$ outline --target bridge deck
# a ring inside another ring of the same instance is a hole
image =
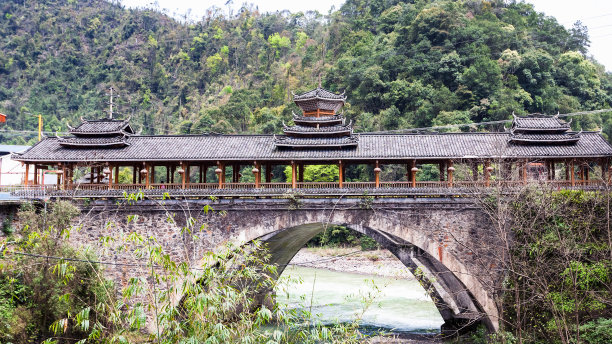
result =
[[[418,182],[414,185],[410,182],[380,182],[378,188],[374,182],[345,182],[341,188],[337,182],[297,183],[297,188],[292,188],[292,183],[261,183],[258,188],[254,183],[225,183],[221,189],[217,183],[151,184],[148,188],[143,184],[115,184],[110,187],[105,184],[75,184],[64,187],[56,185],[30,186],[15,185],[11,186],[0,186],[0,193],[9,194],[11,198],[37,198],[55,197],[78,198],[122,198],[129,194],[141,192],[144,196],[153,197],[205,197],[209,196],[224,197],[276,197],[297,194],[307,197],[356,196],[370,195],[375,196],[435,196],[442,197],[451,196],[472,195],[488,189],[499,188],[510,190],[519,190],[524,187],[533,186],[546,187],[554,190],[567,189],[597,190],[606,188],[606,184],[600,180],[578,180],[573,183],[566,181],[533,181],[529,183],[518,181],[464,181],[452,183],[446,182]]]

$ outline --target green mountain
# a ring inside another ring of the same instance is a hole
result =
[[[349,0],[337,11],[327,16],[314,12],[261,14],[252,5],[228,16],[225,10],[212,10],[197,22],[178,21],[158,11],[125,9],[115,1],[41,0],[5,0],[0,3],[0,111],[9,117],[0,130],[0,141],[7,143],[34,142],[36,133],[7,133],[2,130],[36,130],[38,113],[44,116],[44,131],[65,132],[68,124],[77,125],[81,116],[88,118],[105,116],[108,89],[112,86],[121,97],[115,99],[116,117],[131,117],[135,128],[143,133],[194,133],[217,132],[277,133],[292,117],[291,91],[301,92],[317,85],[320,78],[323,86],[335,91],[346,91],[349,100],[344,113],[356,121],[356,131],[372,131],[507,119],[513,113],[562,113],[611,107],[612,99],[612,76],[597,62],[585,57],[588,46],[588,33],[579,23],[568,31],[553,18],[536,12],[532,5],[518,2],[462,0],[367,1]],[[577,117],[576,129],[601,129],[612,137],[612,115]],[[469,130],[493,129],[480,127]]]

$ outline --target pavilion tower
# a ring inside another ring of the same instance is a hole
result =
[[[299,95],[294,94],[294,102],[300,107],[302,114],[298,115],[294,113],[293,116],[294,126],[288,126],[284,124],[284,136],[277,136],[273,139],[277,147],[304,148],[331,148],[354,147],[358,145],[358,137],[353,134],[353,128],[351,122],[346,123],[344,116],[338,112],[345,103],[346,97],[344,94],[336,94],[319,87],[315,89]]]
[[[514,119],[510,133],[509,141],[514,144],[527,145],[537,145],[541,146],[550,145],[574,145],[580,140],[581,132],[571,132],[570,122],[566,122],[558,118],[558,115],[554,116],[550,116],[535,114],[525,117],[521,117],[513,115]]]

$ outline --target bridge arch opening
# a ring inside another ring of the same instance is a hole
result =
[[[421,248],[403,239],[386,232],[358,224],[342,223],[334,223],[332,224],[342,226],[372,238],[380,247],[389,251],[408,268],[415,278],[428,293],[439,312],[444,322],[440,329],[443,335],[453,335],[470,331],[481,323],[491,330],[495,330],[492,322],[469,290],[447,267]],[[300,249],[304,247],[308,241],[327,228],[332,223],[311,222],[277,230],[256,238],[266,243],[270,254],[270,263],[278,266],[278,275],[280,276]]]

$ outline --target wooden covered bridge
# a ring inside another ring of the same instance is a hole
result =
[[[171,193],[175,192],[192,196],[215,194],[275,194],[292,190],[307,194],[362,193],[429,193],[477,187],[506,186],[521,186],[534,181],[557,188],[600,187],[609,183],[612,147],[599,132],[573,132],[568,123],[555,116],[534,115],[526,117],[515,117],[511,129],[505,132],[391,134],[355,134],[351,123],[340,112],[346,97],[318,88],[303,94],[294,95],[294,101],[303,111],[298,115],[294,114],[293,125],[285,126],[283,135],[136,135],[128,120],[104,119],[84,120],[65,137],[47,137],[27,151],[13,157],[26,165],[26,177],[34,170],[34,179],[24,178],[24,185],[31,189],[44,191],[46,195],[97,196],[120,196],[125,191],[142,191],[149,194]],[[307,165],[338,165],[334,182],[304,181],[304,170]],[[385,180],[383,172],[384,165],[401,165],[406,174],[394,180]],[[360,164],[368,179],[361,180],[354,175],[347,176],[347,168]],[[421,171],[425,165],[435,166],[437,180],[424,180]],[[57,185],[41,185],[45,173],[57,174]]]

